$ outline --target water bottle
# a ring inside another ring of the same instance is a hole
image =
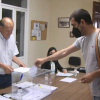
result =
[[[18,100],[22,100],[22,88],[20,86],[18,89]]]
[[[51,73],[54,74],[55,72],[55,63],[53,62],[51,62]]]
[[[77,74],[77,68],[75,68],[74,71],[74,75],[76,78]]]
[[[51,80],[54,79],[55,75],[55,63],[53,62],[51,62]]]
[[[48,74],[45,74],[45,84],[48,84],[48,80],[49,80]]]

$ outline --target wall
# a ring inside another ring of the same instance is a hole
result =
[[[69,46],[77,39],[73,38],[70,38],[69,32],[72,30],[72,27],[68,28],[58,28],[58,17],[69,17],[74,10],[82,8],[88,10],[91,15],[92,15],[93,0],[50,0],[50,31],[49,35],[50,35],[49,39],[50,43],[50,46],[54,46],[59,50],[60,50]],[[77,52],[72,54],[60,60],[60,64],[64,67],[69,67],[68,62],[69,56],[77,56],[81,57],[82,63],[81,62],[81,67],[84,67],[84,63],[81,53],[81,51],[79,51]]]
[[[93,0],[29,0],[29,33],[28,33],[29,35],[28,40],[29,38],[28,45],[28,67],[29,67],[33,66],[34,62],[37,58],[45,57],[46,55],[46,53],[49,47],[54,46],[58,49],[56,50],[60,50],[69,46],[77,39],[73,38],[70,38],[69,33],[72,29],[72,27],[68,28],[58,28],[58,17],[69,17],[74,10],[82,8],[88,10],[91,15],[92,15]],[[30,41],[30,30],[31,20],[35,20],[46,21],[49,23],[48,26],[47,40],[39,41]],[[59,60],[61,65],[64,67],[69,67],[68,62],[68,60],[69,56],[77,56],[81,57],[82,61],[81,66],[84,67],[84,62],[81,53],[81,51],[77,51],[79,52],[74,53],[60,60]],[[97,1],[99,0],[94,0]]]
[[[31,20],[45,21],[49,23],[49,17],[50,16],[49,13],[49,3],[50,5],[49,0],[29,0],[29,24],[28,22],[29,26],[29,30],[28,35],[29,33],[28,41],[29,39],[28,44],[28,49],[27,47],[28,51],[28,66],[26,67],[32,67],[34,63],[35,60],[40,57],[44,57],[46,56],[46,52],[47,52],[49,45],[48,47],[48,43],[49,41],[48,42],[49,32],[49,24],[48,25],[48,31],[47,35],[48,33],[47,38],[47,40],[35,41],[31,41],[30,38],[31,22]]]

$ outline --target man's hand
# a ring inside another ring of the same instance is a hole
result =
[[[67,73],[67,70],[65,69],[63,69],[63,73]]]
[[[87,83],[91,83],[94,79],[95,78],[93,74],[92,73],[88,73],[90,74],[87,74],[81,78],[81,83],[85,83],[83,84]]]
[[[26,65],[25,64],[21,62],[20,64],[19,62],[19,67],[24,67],[25,69]]]
[[[12,60],[14,62],[20,66],[18,67],[26,67],[26,65],[19,60],[15,55]]]
[[[34,64],[36,67],[40,67],[38,66],[44,63],[44,59],[37,59]]]
[[[14,71],[12,67],[7,65],[3,65],[3,68],[6,74],[10,74]]]

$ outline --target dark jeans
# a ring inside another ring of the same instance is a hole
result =
[[[93,95],[93,100],[100,100],[100,97],[94,96]]]
[[[0,89],[1,89],[11,86],[12,83],[11,74],[3,74],[5,75],[0,75]]]

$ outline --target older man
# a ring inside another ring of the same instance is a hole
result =
[[[9,86],[11,86],[11,74],[13,71],[12,65],[12,61],[19,65],[19,67],[27,67],[14,55],[17,55],[19,53],[16,45],[15,40],[12,34],[13,28],[14,28],[14,24],[12,20],[10,18],[4,17],[6,18],[1,19],[0,24],[0,89],[5,88]]]

